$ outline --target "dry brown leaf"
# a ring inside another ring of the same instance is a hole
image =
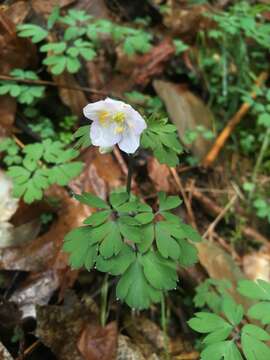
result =
[[[56,6],[59,6],[61,8],[66,7],[73,3],[77,1],[78,0],[48,0],[44,1],[36,0],[31,0],[31,3],[32,7],[36,13],[44,15],[49,15],[53,10]]]
[[[132,343],[132,342],[128,337],[123,335],[119,335],[118,338],[117,358],[117,360],[150,360],[150,358],[146,359],[141,352],[138,346]]]
[[[36,318],[36,305],[46,305],[49,301],[54,292],[56,291],[60,284],[61,279],[54,271],[50,270],[43,273],[34,273],[29,276],[24,283],[20,284],[20,288],[15,291],[12,295],[9,300],[17,304],[22,313],[22,318],[32,317]]]
[[[242,271],[236,264],[231,255],[225,252],[221,247],[214,243],[209,241],[204,240],[200,243],[195,243],[198,251],[198,257],[201,264],[204,267],[211,278],[219,280],[226,279],[230,281],[233,285],[232,294],[236,301],[240,302],[246,309],[250,305],[250,301],[246,298],[241,296],[236,290],[237,282],[245,277]]]
[[[151,157],[148,161],[147,165],[148,171],[149,176],[153,183],[155,187],[156,191],[163,191],[168,193],[172,193],[176,192],[175,183],[172,178],[170,170],[166,164],[160,164],[155,158]]]
[[[261,279],[269,282],[270,280],[270,257],[269,248],[263,248],[258,252],[254,252],[250,254],[244,256],[243,261],[243,270],[245,274],[248,278],[252,280]]]
[[[5,15],[16,25],[21,24],[27,16],[30,10],[30,5],[28,2],[24,1],[17,1],[15,2],[9,6],[6,7],[5,11]]]
[[[152,48],[149,53],[137,57],[137,65],[134,70],[132,74],[132,79],[133,77],[135,83],[143,86],[147,85],[152,78],[157,75],[161,74],[163,71],[167,61],[173,56],[175,52],[175,48],[172,43],[171,39],[165,39],[160,43]]]
[[[96,323],[96,318],[92,311],[92,302],[90,301],[79,302],[73,293],[70,293],[70,296],[65,298],[65,303],[60,306],[53,305],[43,306],[37,306],[37,328],[36,333],[37,335],[45,345],[49,347],[59,360],[85,360],[77,348],[77,342],[84,327],[88,324],[92,324]]]
[[[186,131],[195,129],[198,125],[202,125],[207,129],[212,129],[214,120],[213,115],[206,105],[196,96],[188,90],[176,84],[170,82],[159,80],[155,80],[153,84],[156,91],[159,96],[164,102],[168,113],[172,121],[178,129],[178,133],[181,140],[199,159],[203,158],[211,146],[211,141],[205,140],[202,136],[198,136],[196,140],[190,145],[185,143],[185,138],[184,138]]]
[[[117,326],[116,322],[112,322],[104,327],[94,324],[86,324],[83,329],[77,344],[78,348],[80,352],[83,356],[84,360],[114,360],[116,357],[117,343],[118,333]]]
[[[83,116],[82,115],[82,111],[83,107],[88,103],[87,99],[83,91],[70,89],[70,88],[61,87],[60,84],[65,84],[69,86],[70,87],[78,87],[78,85],[73,75],[65,71],[60,75],[52,77],[54,78],[54,82],[59,85],[58,88],[59,95],[62,101],[66,106],[70,108],[71,112],[79,117]]]

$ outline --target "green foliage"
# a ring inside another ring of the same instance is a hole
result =
[[[147,129],[143,132],[141,142],[142,147],[152,150],[154,155],[160,163],[165,163],[170,166],[176,166],[179,162],[178,155],[182,153],[183,149],[178,139],[176,126],[169,124],[167,119],[158,119],[154,116],[151,116],[147,122]]]
[[[188,130],[186,131],[184,136],[185,138],[185,143],[190,144],[191,144],[199,137],[197,136],[201,136],[206,140],[213,140],[214,136],[215,137],[214,133],[210,130],[206,128],[202,125],[198,125],[197,127],[192,130]]]
[[[91,145],[90,134],[90,125],[84,125],[86,126],[79,127],[75,133],[73,134],[73,138],[76,142],[74,146],[76,149],[81,148],[83,149]]]
[[[24,104],[32,104],[35,100],[43,97],[45,89],[45,87],[40,85],[17,83],[15,79],[22,80],[39,80],[38,76],[34,72],[30,71],[25,71],[21,69],[14,69],[9,73],[15,80],[5,81],[0,81],[0,95],[8,94],[17,99],[19,103]]]
[[[99,209],[84,221],[85,226],[73,230],[66,236],[63,249],[70,254],[70,265],[74,268],[79,268],[83,266],[89,269],[95,266],[98,270],[120,277],[116,290],[116,296],[133,308],[143,309],[149,307],[152,303],[160,301],[164,291],[176,288],[178,278],[176,269],[178,265],[187,266],[194,264],[196,260],[196,250],[192,242],[201,240],[200,235],[188,225],[181,222],[179,218],[171,214],[169,210],[179,206],[181,202],[177,196],[167,196],[163,193],[159,193],[159,209],[155,214],[149,205],[140,202],[136,196],[130,196],[125,192],[112,192],[108,203],[90,193],[86,193],[76,196],[77,200],[91,207]],[[163,216],[164,220],[157,220]]]
[[[164,107],[162,102],[159,97],[147,95],[137,91],[131,91],[133,92],[129,92],[125,93],[125,96],[128,102],[135,106],[139,108],[140,112],[144,113],[147,117],[154,113],[159,114],[163,112],[164,112]]]
[[[0,147],[0,151],[7,153],[3,160],[8,167],[7,174],[12,178],[14,187],[13,190],[14,197],[22,197],[26,203],[32,203],[33,201],[42,199],[43,193],[50,185],[55,184],[62,186],[67,185],[71,179],[79,175],[82,169],[82,163],[77,161],[71,161],[79,154],[74,150],[68,150],[64,148],[64,144],[58,141],[53,142],[52,140],[48,139],[40,143],[36,143],[27,145],[21,150],[11,139],[6,139],[1,142]]]
[[[21,24],[17,26],[19,36],[25,38],[31,38],[32,43],[36,43],[40,42],[45,39],[48,35],[48,31],[45,29],[37,25],[33,24]]]
[[[253,318],[261,321],[263,325],[270,324],[270,284],[267,282],[262,280],[252,281],[248,280],[244,280],[238,283],[238,291],[243,295],[254,300],[260,301],[253,306],[252,305],[248,311],[248,315]]]
[[[256,210],[256,213],[259,218],[267,219],[270,224],[270,204],[268,201],[258,197],[254,202],[253,204]]]
[[[212,279],[209,279],[196,288],[197,293],[194,299],[196,307],[207,307],[215,312],[196,312],[194,317],[188,321],[189,325],[193,330],[206,335],[202,341],[203,349],[201,353],[201,359],[204,360],[212,359],[217,360],[244,360],[262,360],[270,358],[270,347],[264,342],[270,340],[270,334],[258,325],[250,324],[246,322],[245,316],[259,320],[263,325],[270,324],[269,308],[270,302],[270,284],[262,280],[253,281],[247,280],[241,280],[238,284],[238,292],[243,295],[259,302],[251,306],[245,315],[242,305],[237,304],[229,294],[231,287],[229,282],[224,280],[220,281]]]
[[[46,57],[43,61],[43,64],[49,66],[51,71],[54,75],[58,75],[65,71],[72,73],[77,73],[80,69],[82,65],[82,60],[89,61],[93,60],[96,56],[99,45],[105,35],[109,36],[116,44],[121,43],[124,52],[128,55],[133,55],[137,53],[147,53],[152,47],[151,43],[153,36],[149,33],[139,28],[137,29],[119,25],[104,19],[96,19],[82,10],[70,9],[66,16],[61,16],[59,9],[56,7],[48,19],[46,28],[33,24],[22,24],[17,27],[19,36],[30,38],[33,43],[39,43],[45,40],[49,39],[50,31],[61,28],[63,29],[63,35],[59,42],[47,42],[40,46],[40,51],[47,53]]]
[[[181,53],[185,51],[189,48],[188,45],[186,45],[183,41],[179,39],[175,39],[173,42],[173,43],[175,47],[175,53],[176,55],[180,55]]]

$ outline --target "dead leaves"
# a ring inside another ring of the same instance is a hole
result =
[[[58,360],[114,360],[116,354],[118,330],[115,322],[109,323],[106,327],[102,328],[97,322],[95,315],[92,311],[92,302],[86,299],[84,302],[79,302],[73,294],[67,299],[66,297],[66,305],[60,306],[51,305],[37,308],[37,322],[38,320],[37,334],[44,344],[46,344],[57,356]]]
[[[83,356],[84,360],[113,360],[116,358],[117,340],[118,333],[117,326],[116,322],[112,322],[103,328],[103,327],[91,324],[86,324],[83,329],[77,344],[78,348],[80,352]]]

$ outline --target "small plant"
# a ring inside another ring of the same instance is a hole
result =
[[[21,69],[13,69],[10,73],[11,77],[13,77],[15,81],[0,81],[0,95],[8,94],[16,98],[19,103],[29,105],[34,103],[38,99],[43,97],[45,91],[45,87],[43,86],[32,84],[27,84],[17,83],[16,80],[39,80],[38,76],[32,71],[25,71]]]
[[[148,126],[142,136],[142,147],[153,150],[153,155],[157,158],[160,163],[164,163],[170,166],[175,166],[179,163],[178,155],[182,153],[183,149],[178,139],[176,126],[168,123],[168,118],[158,119],[154,115],[148,118]]]
[[[111,38],[116,44],[121,43],[124,51],[127,55],[133,55],[136,53],[147,53],[152,47],[151,43],[153,36],[147,32],[141,29],[137,29],[119,25],[104,19],[95,19],[82,10],[71,9],[65,16],[61,16],[59,9],[56,7],[48,19],[46,28],[33,24],[22,24],[18,26],[18,35],[22,37],[27,37],[37,44],[49,39],[50,32],[56,27],[63,29],[63,36],[59,41],[42,44],[39,49],[47,54],[42,64],[49,66],[53,74],[57,75],[61,74],[65,70],[71,73],[77,73],[82,65],[82,60],[89,61],[93,60],[96,56],[100,41],[106,36]]]
[[[66,235],[63,248],[69,255],[70,265],[74,268],[84,267],[89,270],[94,267],[98,270],[114,276],[120,276],[116,289],[116,296],[133,308],[140,309],[148,308],[152,303],[161,302],[164,292],[176,288],[178,279],[177,267],[193,265],[197,259],[197,251],[193,243],[201,240],[200,236],[192,227],[183,223],[179,217],[171,213],[171,210],[179,206],[181,202],[177,196],[168,196],[164,193],[158,193],[158,209],[154,209],[134,195],[130,193],[132,166],[130,166],[126,190],[118,190],[111,192],[108,202],[87,192],[76,196],[77,200],[98,210],[84,220],[84,226],[74,229]],[[143,147],[151,148],[156,156],[162,161],[170,165],[178,162],[177,154],[181,152],[181,147],[177,138],[174,125],[167,124],[167,120],[159,120],[153,117],[146,122],[130,105],[108,98],[102,101],[87,105],[84,109],[84,114],[93,121],[90,127],[90,140],[95,146],[99,146],[102,152],[117,144],[121,150],[129,154],[134,154],[139,147],[141,138]],[[89,145],[89,125],[79,129],[76,135],[79,139],[79,146]]]
[[[64,144],[58,141],[53,141],[49,139],[45,140],[40,143],[28,144],[22,149],[11,139],[8,138],[0,142],[0,151],[7,154],[3,159],[8,167],[7,173],[13,180],[13,193],[15,197],[22,197],[26,203],[31,203],[36,200],[40,200],[43,196],[43,192],[52,184],[57,184],[61,186],[67,185],[71,179],[79,175],[82,169],[82,163],[78,161],[72,161],[78,156],[78,152],[72,149],[68,150],[64,148]]]
[[[197,288],[197,294],[194,299],[196,307],[207,306],[214,312],[205,311],[199,312],[188,322],[190,327],[194,330],[203,334],[207,334],[202,341],[202,345],[203,349],[200,355],[202,360],[242,360],[264,360],[270,358],[270,348],[265,342],[270,340],[270,334],[261,326],[249,323],[249,318],[260,320],[264,326],[270,323],[269,311],[270,297],[270,284],[262,280],[253,281],[247,280],[241,280],[238,284],[238,292],[244,296],[256,300],[262,301],[251,306],[245,315],[243,305],[236,303],[229,293],[231,285],[228,281],[218,281],[209,279]],[[212,287],[211,291],[209,287]]]

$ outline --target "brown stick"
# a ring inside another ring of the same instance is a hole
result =
[[[107,92],[87,87],[73,86],[72,86],[65,84],[59,83],[61,84],[57,84],[51,81],[41,80],[18,79],[7,75],[1,74],[0,75],[0,80],[8,81],[12,81],[16,82],[21,83],[36,85],[40,85],[49,86],[60,87],[69,89],[74,90],[81,91],[103,95],[108,95],[109,92]]]
[[[216,159],[220,151],[223,147],[236,126],[241,120],[244,116],[249,110],[251,105],[245,101],[235,115],[231,118],[226,126],[216,139],[212,147],[207,154],[203,160],[202,166],[207,167],[211,166]],[[268,73],[262,72],[259,76],[256,81],[256,86],[259,87],[264,83],[268,76]],[[251,94],[251,98],[255,99],[257,95],[255,90]]]
[[[193,199],[194,198],[202,204],[204,208],[208,211],[208,213],[215,217],[222,213],[223,209],[223,208],[218,205],[211,199],[205,195],[201,193],[198,189],[194,188],[192,190]],[[249,238],[265,245],[270,245],[270,243],[268,239],[254,229],[248,226],[246,226],[242,228],[242,230],[243,234]]]

